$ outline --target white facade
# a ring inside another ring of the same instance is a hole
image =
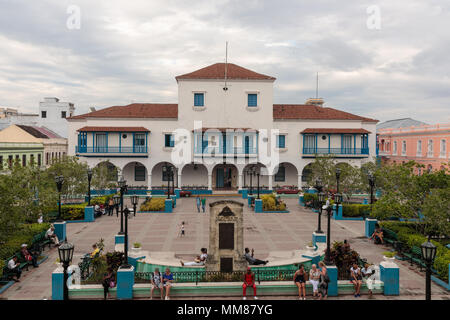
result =
[[[314,146],[325,153],[329,150],[336,150],[338,161],[358,165],[375,159],[375,146],[376,120],[355,116],[331,118],[323,118],[322,112],[333,114],[328,108],[315,107],[311,109],[319,115],[317,119],[292,118],[276,115],[273,99],[273,79],[227,79],[226,91],[224,79],[204,79],[200,78],[190,79],[177,78],[178,86],[178,114],[167,119],[149,114],[141,117],[119,116],[122,111],[134,106],[115,107],[105,113],[94,112],[68,119],[68,133],[69,155],[77,155],[92,167],[103,161],[109,161],[120,169],[128,184],[132,186],[146,186],[150,189],[168,184],[162,178],[162,167],[165,162],[172,163],[176,168],[175,186],[203,186],[209,189],[222,188],[240,189],[249,185],[249,177],[245,171],[253,164],[260,163],[260,184],[269,188],[286,185],[301,186],[303,169],[314,160],[315,154],[305,154],[303,131],[307,129],[314,130],[323,128],[345,133],[313,133],[316,142]],[[150,131],[146,139],[146,148],[138,151],[122,148],[125,146],[133,148],[132,132],[127,132],[127,138],[123,138],[123,133],[114,131],[143,127]],[[95,141],[102,143],[104,137],[96,138],[106,132],[108,151],[97,146]],[[226,150],[220,138],[227,128],[237,129],[237,133],[226,133]],[[173,147],[167,146],[165,135],[176,132]],[[203,106],[194,106],[194,94],[203,94]],[[199,141],[198,134],[193,132],[194,129],[202,131],[209,129],[204,139],[208,143]],[[284,135],[285,147],[277,148],[277,135]],[[136,180],[136,165],[145,167],[145,180],[142,180],[142,169],[138,170],[139,181]],[[249,106],[248,94],[256,95],[256,106]],[[80,129],[87,130],[84,134],[85,142],[80,142]],[[284,168],[284,175],[277,174],[279,162]],[[344,139],[349,146],[344,150],[342,144]],[[178,161],[180,152],[184,156],[183,161]],[[303,106],[298,104],[298,110],[303,110]],[[80,143],[84,143],[83,148],[77,148]],[[256,176],[251,184],[256,185]],[[215,156],[209,154],[214,149]]]
[[[43,126],[48,128],[62,137],[67,137],[67,122],[65,119],[74,115],[75,109],[74,104],[70,102],[65,102],[59,101],[59,99],[55,97],[44,98],[44,101],[39,102],[39,114],[27,114],[15,112],[6,114],[6,108],[4,116],[0,116],[0,130],[8,127],[13,124],[17,124],[33,126]]]

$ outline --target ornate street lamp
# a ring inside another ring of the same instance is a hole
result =
[[[67,269],[71,262],[73,257],[74,248],[73,244],[66,242],[64,242],[58,247],[59,259],[63,266],[64,270],[63,277],[64,281],[63,288],[63,296],[64,300],[68,300],[69,299],[67,283],[68,278]]]
[[[121,176],[119,182],[118,180],[118,185],[120,189],[120,207],[121,217],[120,230],[119,234],[123,234],[123,197],[126,192],[127,188],[126,182],[123,178],[123,176]]]
[[[336,193],[339,193],[339,185],[341,170],[338,166],[336,169],[336,176],[337,188]]]
[[[325,203],[326,194],[322,192],[321,191],[318,195],[317,205],[318,213],[318,229],[314,232],[319,233],[323,233],[323,231],[321,229],[321,218],[323,207],[322,208],[324,201]]]
[[[253,171],[253,166],[251,166],[247,171],[249,175],[250,179],[250,190],[249,194],[252,195],[253,195],[252,181]]]
[[[118,217],[119,208],[120,200],[120,196],[118,195],[114,195],[113,198],[114,205],[116,210],[116,216]]]
[[[133,206],[133,211],[135,217],[136,215],[136,210],[139,198],[138,195],[135,194],[131,196],[131,202]]]
[[[327,246],[324,262],[327,265],[332,265],[331,257],[330,244],[330,239],[331,229],[330,225],[331,219],[332,209],[331,205],[328,205],[326,209],[327,213]]]
[[[92,169],[90,168],[89,167],[87,171],[88,183],[88,206],[90,206],[91,196],[91,181],[93,173]]]
[[[56,175],[55,180],[57,187],[59,199],[58,204],[58,216],[57,221],[63,221],[62,217],[61,216],[61,192],[64,181],[64,177],[62,176],[57,176]]]
[[[124,268],[130,268],[131,266],[132,265],[128,264],[128,216],[130,212],[128,208],[126,207],[123,212],[125,216],[125,228],[124,247],[124,259],[123,263],[121,267]]]
[[[260,199],[260,173],[259,171],[256,173],[257,177],[257,199]]]
[[[373,206],[373,202],[374,198],[373,195],[373,191],[375,184],[375,176],[374,178],[373,174],[369,174],[368,178],[369,182],[370,190],[370,205],[371,213],[372,215]],[[364,219],[366,218],[364,212]]]
[[[171,178],[173,174],[172,170],[173,168],[166,162],[163,167],[163,175],[167,175],[166,176],[168,182],[167,191],[167,199],[170,199],[170,184]]]
[[[430,242],[430,237],[429,237],[427,242],[423,243],[421,246],[422,257],[426,264],[426,300],[431,300],[431,267],[435,258],[436,254],[437,248],[434,244]]]

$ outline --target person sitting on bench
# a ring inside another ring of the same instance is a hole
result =
[[[383,232],[379,226],[378,224],[375,229],[372,235],[369,239],[370,240],[374,239],[373,240],[375,244],[382,244],[384,243],[383,238]]]
[[[54,232],[55,228],[52,226],[46,231],[45,238],[51,240],[54,244],[58,246],[60,244],[57,236]]]
[[[29,250],[28,252],[27,246],[26,244],[22,244],[21,249],[21,253],[25,260],[32,263],[33,267],[39,267],[37,263],[37,258],[38,258],[36,254],[32,254]]]
[[[249,264],[250,265],[262,265],[260,264],[266,265],[268,262],[268,260],[265,261],[254,258],[254,250],[252,247],[251,255],[249,248],[245,248],[245,252],[244,256],[247,261]]]
[[[13,257],[13,258],[9,260],[8,265],[9,272],[13,274],[17,278],[13,279],[16,282],[20,282],[20,279],[19,281],[22,272],[20,268],[20,264],[16,256]]]
[[[249,267],[248,266],[247,271],[244,276],[243,291],[243,300],[246,300],[246,291],[247,287],[252,287],[253,289],[254,299],[257,300],[256,292],[255,275],[251,270],[251,267]]]
[[[180,262],[182,266],[203,266],[205,263],[208,255],[207,254],[207,249],[205,248],[201,248],[201,255],[196,257],[196,259],[192,262],[188,262],[184,263],[184,262],[180,260]]]

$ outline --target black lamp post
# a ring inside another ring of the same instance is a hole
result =
[[[426,300],[431,300],[431,267],[435,258],[437,249],[435,245],[434,244],[430,242],[430,238],[427,239],[429,240],[421,245],[422,257],[426,264]]]
[[[93,173],[92,169],[90,167],[87,171],[88,183],[88,206],[90,206],[91,196],[91,181]]]
[[[130,268],[131,266],[132,265],[128,264],[128,216],[130,212],[128,208],[126,207],[123,212],[125,216],[125,227],[124,246],[124,261],[121,267],[124,268]]]
[[[327,213],[327,245],[326,252],[324,260],[324,263],[327,265],[331,265],[332,263],[330,253],[330,236],[331,232],[330,221],[331,223],[332,206],[330,205],[328,205],[326,209]]]
[[[337,188],[336,193],[339,193],[339,183],[341,171],[341,169],[337,167],[336,170],[336,176]]]
[[[57,221],[63,221],[61,215],[61,194],[62,186],[64,182],[64,177],[62,176],[57,176],[56,175],[55,180],[57,187],[59,199],[58,204],[58,216]]]
[[[323,208],[322,207],[325,200],[326,194],[322,192],[319,192],[318,197],[317,203],[318,215],[318,229],[314,232],[319,233],[323,233],[323,231],[321,229],[321,217]]]
[[[259,171],[256,173],[257,177],[257,199],[260,199],[260,173]]]
[[[120,189],[120,205],[121,219],[120,230],[119,234],[123,234],[124,233],[123,228],[123,198],[125,191],[126,193],[127,187],[126,182],[123,178],[123,175],[118,182],[118,185]]]
[[[120,196],[118,195],[114,195],[113,198],[114,205],[116,210],[116,216],[118,217],[119,208],[120,200]]]
[[[138,195],[135,194],[131,196],[131,202],[133,206],[133,211],[135,217],[136,215],[136,210],[139,198],[138,199]]]
[[[250,193],[248,194],[253,195],[252,181],[253,171],[253,167],[250,167],[247,172],[248,172],[250,179]]]
[[[170,183],[173,172],[172,171],[172,167],[166,163],[165,164],[163,167],[163,174],[165,174],[168,182],[167,191],[167,199],[170,199]]]
[[[370,189],[370,209],[372,214],[373,206],[373,202],[374,198],[373,195],[373,191],[375,184],[375,177],[371,174],[370,173],[368,177]],[[364,212],[364,219],[366,218]]]
[[[66,242],[65,242],[58,247],[59,259],[63,266],[64,270],[63,277],[64,281],[63,288],[63,297],[64,301],[69,299],[67,282],[68,278],[67,269],[71,262],[73,257],[74,248],[73,244]]]

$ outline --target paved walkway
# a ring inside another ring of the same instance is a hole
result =
[[[177,206],[172,214],[158,213],[143,213],[129,219],[129,230],[130,244],[141,242],[143,250],[152,251],[173,251],[179,253],[180,259],[191,260],[199,253],[201,247],[208,247],[209,239],[209,213],[197,213],[194,198],[177,199]],[[290,214],[276,214],[272,213],[256,214],[249,210],[244,199],[233,197],[232,199],[244,202],[244,247],[255,248],[255,256],[261,259],[266,258],[270,251],[281,250],[293,250],[305,247],[311,239],[311,234],[317,227],[317,215],[310,210],[306,210],[299,206],[296,199],[286,199]],[[68,241],[75,245],[74,262],[78,262],[81,256],[91,251],[91,246],[101,238],[105,240],[106,251],[114,251],[114,237],[120,229],[120,218],[104,216],[91,223],[71,223],[67,225]],[[0,295],[0,299],[51,299],[51,272],[56,268],[57,248],[50,251],[46,249],[45,254],[49,255],[49,259],[43,263],[36,269],[31,268],[29,272],[24,272],[20,283],[15,284]],[[332,241],[347,239],[352,247],[356,250],[371,263],[379,263],[382,259],[382,252],[388,249],[382,246],[376,246],[364,238],[364,223],[360,221],[332,221],[331,227]],[[419,273],[415,267],[410,267],[408,262],[396,261],[400,268],[400,279],[401,295],[391,299],[424,299],[425,285],[424,273]],[[433,299],[449,299],[450,295],[442,288],[432,283]],[[178,237],[181,221],[185,222],[186,236],[182,238]],[[322,221],[322,229],[326,231],[326,219],[324,214]],[[351,299],[353,296],[341,296],[336,299]],[[225,198],[208,198],[207,201],[221,200]],[[383,296],[377,296],[376,299],[387,299]],[[283,297],[290,300],[296,297]]]

